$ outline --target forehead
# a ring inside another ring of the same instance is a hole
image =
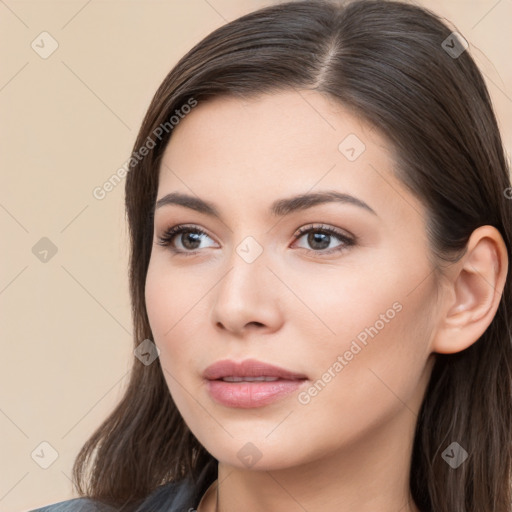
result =
[[[219,97],[199,103],[174,129],[167,149],[177,157],[175,146],[181,146],[182,151],[194,146],[199,150],[197,154],[188,155],[188,160],[201,155],[203,148],[208,148],[210,158],[225,155],[228,149],[232,159],[235,155],[241,157],[248,154],[261,160],[267,156],[273,160],[277,158],[293,161],[311,154],[333,157],[337,159],[339,155],[338,144],[350,134],[356,135],[362,143],[372,135],[374,140],[383,147],[387,144],[374,133],[374,128],[357,116],[353,115],[338,102],[314,91],[297,91],[291,90],[261,95],[256,95],[246,99],[231,97]],[[259,148],[264,148],[267,152],[262,152]]]
[[[219,195],[221,189],[231,193],[228,199],[242,207],[250,200],[260,203],[267,198],[279,198],[321,189],[331,189],[356,195],[373,203],[376,209],[392,209],[396,215],[410,215],[411,206],[417,205],[417,212],[421,212],[421,206],[394,176],[393,148],[378,130],[334,100],[314,91],[296,91],[292,90],[256,96],[246,99],[231,97],[218,97],[198,104],[174,129],[163,158],[160,173],[158,198],[171,191],[180,191],[206,198]]]

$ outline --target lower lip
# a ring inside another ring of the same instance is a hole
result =
[[[230,407],[245,408],[252,408],[264,406],[282,398],[297,390],[306,380],[287,380],[265,381],[239,382],[228,382],[220,380],[211,380],[207,381],[207,389],[212,398],[223,405]]]

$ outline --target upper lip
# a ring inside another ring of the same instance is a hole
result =
[[[247,359],[240,362],[229,360],[220,360],[207,367],[203,373],[204,378],[210,380],[217,380],[226,377],[261,377],[265,376],[272,377],[277,377],[288,380],[292,380],[307,379],[305,375],[287,370],[283,368],[254,359]]]

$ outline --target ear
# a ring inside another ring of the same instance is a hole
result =
[[[475,229],[468,240],[466,253],[460,260],[452,265],[446,274],[446,283],[438,298],[442,303],[439,309],[438,325],[431,342],[432,351],[439,353],[454,353],[464,350],[479,339],[491,323],[497,311],[505,284],[508,270],[508,258],[506,246],[500,233],[494,226],[486,225]]]

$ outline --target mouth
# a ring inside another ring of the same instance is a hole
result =
[[[222,360],[210,366],[204,371],[203,376],[207,383],[207,390],[214,401],[228,407],[247,408],[262,407],[286,396],[302,387],[307,380],[306,375],[288,370],[253,359],[249,359],[239,363],[231,360]]]
[[[264,382],[272,382],[281,379],[278,377],[263,376],[259,377],[250,377],[246,376],[242,377],[228,376],[229,377],[224,377],[220,379],[214,379],[217,380],[221,380],[225,382],[253,382],[257,381]]]
[[[203,373],[203,377],[208,380],[216,380],[228,378],[241,378],[249,381],[252,379],[263,379],[268,378],[273,379],[294,380],[307,379],[306,375],[288,370],[284,368],[263,362],[255,359],[249,359],[239,362],[227,359],[219,361],[207,367]]]

